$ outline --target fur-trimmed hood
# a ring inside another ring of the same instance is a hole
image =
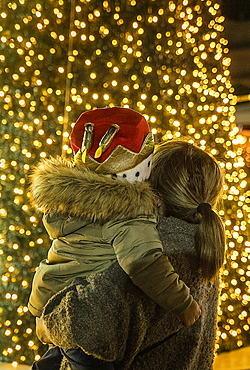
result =
[[[141,214],[146,215],[152,215],[156,213],[156,199],[148,183],[144,182],[137,182],[132,184],[125,180],[114,179],[98,174],[87,168],[76,168],[73,162],[60,157],[55,158],[51,157],[40,162],[34,170],[31,176],[31,203],[40,211],[46,213],[55,214],[59,213],[77,217],[82,217],[93,222],[104,223],[113,220],[123,218],[133,218]]]

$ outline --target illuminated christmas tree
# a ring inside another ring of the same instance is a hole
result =
[[[247,181],[241,149],[237,144],[238,129],[234,123],[235,99],[230,80],[227,40],[223,36],[223,17],[220,12],[220,1],[210,0],[149,0],[145,1],[125,0],[108,1],[88,0],[16,0],[12,2],[5,0],[0,3],[0,39],[0,132],[1,188],[0,199],[1,309],[1,322],[0,355],[2,361],[29,363],[43,353],[44,349],[35,336],[35,319],[27,312],[27,303],[34,271],[40,260],[44,258],[50,243],[42,226],[39,214],[32,209],[29,203],[28,180],[32,165],[49,155],[71,155],[68,137],[76,118],[85,110],[107,106],[118,106],[129,107],[144,114],[151,126],[157,140],[177,138],[187,136],[202,148],[211,152],[220,162],[226,173],[224,208],[219,211],[225,221],[228,240],[228,260],[223,273],[221,304],[219,314],[218,351],[237,348],[250,343],[249,335],[250,269],[250,245],[247,236],[249,205],[247,201]]]

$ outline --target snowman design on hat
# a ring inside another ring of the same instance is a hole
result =
[[[98,173],[114,178],[124,179],[130,182],[147,180],[150,175],[154,143],[153,136],[145,119],[142,115],[128,108],[113,107],[111,108],[102,108],[85,112],[79,117],[72,131],[70,139],[71,144],[74,154],[74,161],[76,166],[80,168],[83,166],[87,167]]]

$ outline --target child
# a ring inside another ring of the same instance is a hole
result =
[[[35,274],[28,306],[33,315],[40,316],[48,300],[56,293],[67,286],[77,277],[85,278],[92,273],[103,272],[117,259],[122,268],[136,285],[166,311],[172,311],[180,317],[186,326],[193,324],[200,315],[199,307],[190,294],[189,290],[174,271],[167,257],[163,254],[162,247],[156,228],[157,224],[155,204],[155,199],[149,185],[145,180],[149,178],[154,146],[152,135],[146,121],[142,115],[130,109],[114,107],[94,110],[83,113],[76,122],[71,135],[71,144],[75,155],[73,163],[61,158],[51,158],[44,161],[36,168],[32,177],[31,191],[35,205],[44,213],[43,223],[53,241],[46,260],[41,262]],[[100,362],[99,369],[107,365]],[[71,360],[74,361],[74,355],[71,351]],[[95,367],[97,359],[93,359]]]

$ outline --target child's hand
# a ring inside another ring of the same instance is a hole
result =
[[[44,322],[42,318],[38,317],[36,317],[36,332],[37,336],[41,342],[45,344],[50,343],[52,343],[49,337],[47,329],[44,324]]]
[[[201,313],[200,307],[199,307],[198,303],[194,300],[193,300],[189,307],[184,311],[180,314],[178,316],[182,322],[185,327],[188,327],[194,324],[196,320],[200,317]]]

